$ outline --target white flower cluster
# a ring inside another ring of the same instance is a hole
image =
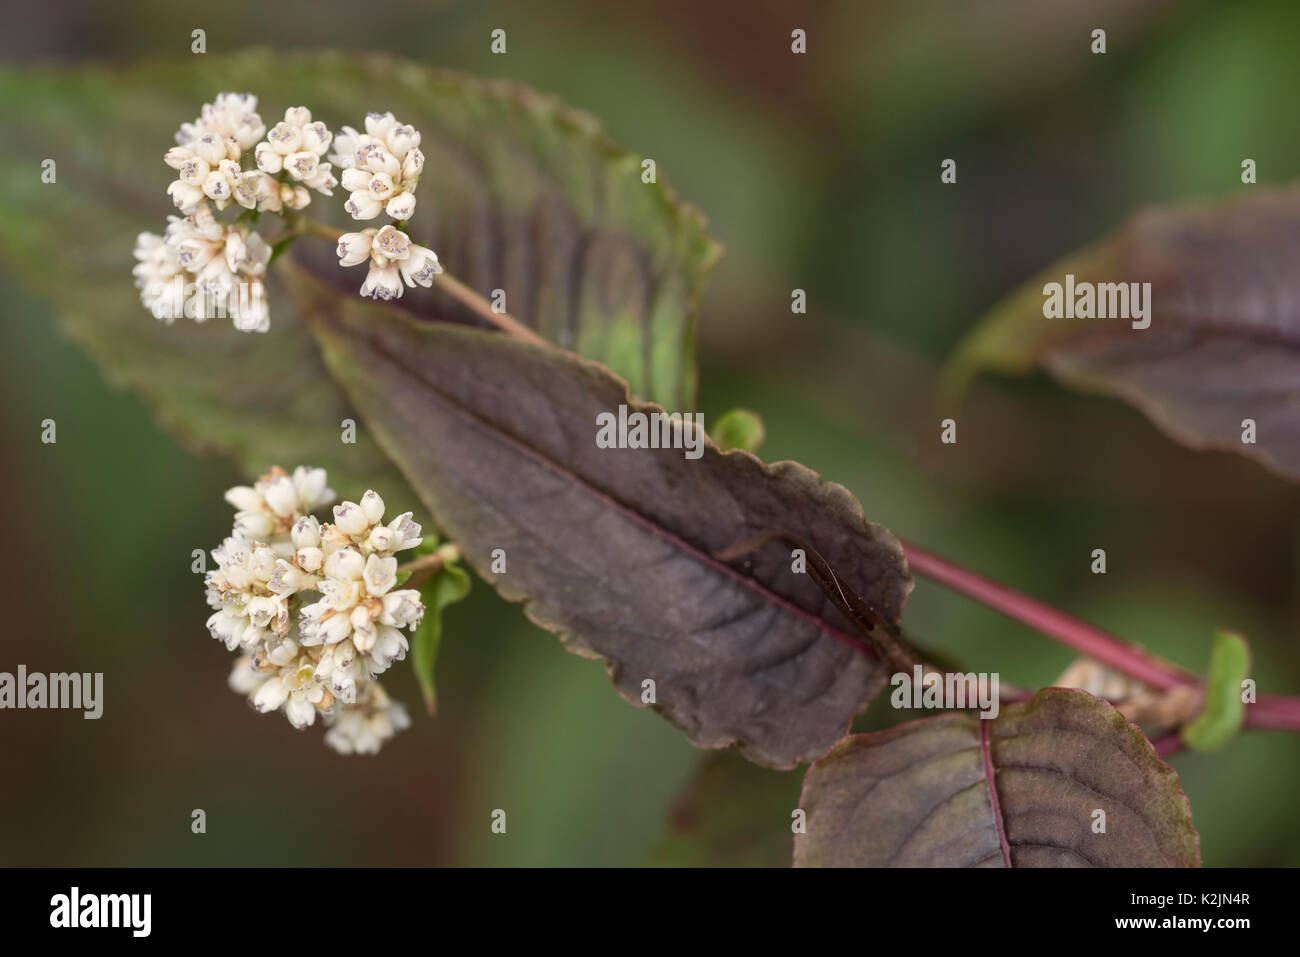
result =
[[[368,275],[360,290],[360,295],[385,300],[400,298],[404,292],[403,279],[406,285],[429,287],[435,275],[443,271],[434,252],[411,241],[408,235],[390,224],[378,229],[368,229],[358,233],[346,233],[340,236],[336,251],[341,265],[350,266],[369,261]]]
[[[257,98],[251,94],[222,93],[191,123],[183,123],[163,161],[178,174],[167,191],[183,218],[171,217],[163,236],[146,232],[138,236],[134,253],[138,263],[133,270],[143,303],[157,318],[169,323],[182,315],[201,322],[215,316],[230,317],[239,331],[268,332],[269,314],[263,279],[271,254],[270,246],[241,218],[232,224],[219,223],[213,215],[233,203],[252,213],[302,209],[310,203],[310,189],[329,196],[337,183],[330,163],[321,161],[333,138],[329,130],[302,107],[291,108],[269,134],[257,111]],[[256,168],[244,169],[245,154],[254,150]]]
[[[283,172],[301,185],[290,188],[293,200],[285,199],[285,204],[294,209],[300,209],[308,204],[310,198],[307,188],[313,189],[327,196],[333,196],[332,189],[338,185],[330,163],[321,161],[330,146],[332,134],[322,121],[312,121],[310,112],[305,106],[286,109],[284,120],[271,129],[266,140],[257,145],[255,155],[258,168],[266,177]],[[287,182],[281,189],[289,188]]]
[[[309,187],[329,197],[337,183],[330,164],[321,162],[333,136],[323,123],[313,121],[306,107],[290,108],[262,142],[258,142],[267,130],[256,111],[257,98],[250,94],[222,93],[213,104],[206,104],[193,124],[184,124],[176,136],[178,144],[165,154],[165,162],[177,171],[178,179],[167,188],[181,214],[188,216],[209,200],[221,211],[232,201],[249,210],[280,212],[281,208],[302,209],[310,203]],[[257,169],[243,170],[243,154],[253,148]],[[278,180],[274,174],[286,174]]]
[[[391,114],[370,113],[366,118],[364,135],[345,125],[335,141],[335,151],[330,158],[341,168],[343,186],[351,193],[344,208],[357,220],[372,220],[382,212],[399,223],[413,216],[416,204],[414,193],[424,166],[424,156],[419,147],[421,136],[412,126],[402,124]]]
[[[333,173],[337,165],[349,195],[344,207],[355,220],[371,220],[385,213],[394,223],[340,235],[336,252],[343,267],[369,263],[360,295],[383,300],[401,298],[406,287],[429,287],[443,270],[436,255],[400,229],[416,210],[415,192],[425,165],[420,133],[388,113],[371,113],[364,120],[364,134],[346,125],[337,137],[305,107],[290,107],[269,132],[257,111],[256,95],[222,93],[176,133],[177,144],[163,158],[178,176],[167,189],[182,218],[171,217],[163,235],[141,232],[136,241],[134,273],[144,306],[168,324],[183,315],[201,322],[214,316],[230,317],[239,331],[269,331],[269,313],[263,279],[273,251],[250,226],[262,212],[278,213],[290,227],[279,249],[304,232],[329,230],[297,215],[310,203],[312,190],[331,197],[339,181]],[[243,210],[233,224],[221,224],[213,216],[233,204]],[[255,166],[245,170],[245,157],[251,150]]]
[[[416,207],[414,193],[424,166],[424,156],[419,147],[421,136],[413,127],[400,123],[391,113],[367,115],[364,134],[345,126],[335,141],[335,151],[330,158],[342,168],[342,184],[350,193],[345,209],[357,220],[371,220],[383,212],[400,224],[411,217]],[[434,276],[443,271],[434,252],[411,241],[409,235],[392,224],[341,235],[336,251],[341,265],[348,266],[369,262],[368,274],[359,294],[384,301],[402,297],[405,286],[430,286]]]
[[[402,705],[391,700],[374,679],[410,649],[403,629],[416,630],[425,612],[417,589],[396,589],[398,564],[395,553],[420,545],[423,533],[408,511],[384,524],[385,504],[377,493],[368,490],[358,503],[346,502],[333,508],[334,523],[322,525],[310,512],[334,501],[323,470],[300,467],[291,475],[275,467],[253,485],[231,488],[225,497],[237,509],[232,534],[212,553],[218,567],[206,576],[208,604],[216,610],[207,622],[210,633],[240,654],[230,677],[230,687],[247,696],[260,712],[282,710],[296,728],[312,725],[319,713],[327,727],[326,743],[341,753],[370,753],[410,722]]]
[[[132,271],[144,305],[156,318],[169,324],[182,315],[200,322],[216,316],[230,317],[236,329],[261,333],[269,330],[269,313],[263,280],[270,257],[270,248],[257,233],[234,224],[217,223],[210,208],[204,205],[187,218],[170,217],[163,236],[145,232],[138,236],[133,255],[139,261]]]

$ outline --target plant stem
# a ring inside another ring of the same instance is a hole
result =
[[[1300,697],[1285,695],[1260,695],[1256,702],[1247,706],[1244,722],[1246,727],[1276,730],[1300,730]]]
[[[399,566],[397,570],[411,572],[411,577],[403,584],[403,588],[417,588],[438,573],[447,563],[459,560],[460,554],[459,547],[452,543],[446,543],[435,552],[421,556]]]
[[[289,221],[295,228],[297,232],[308,235],[312,235],[329,240],[336,243],[343,232],[307,217],[295,214]]]
[[[539,344],[545,341],[542,337],[516,319],[504,312],[495,312],[489,302],[472,289],[448,273],[444,272],[434,276],[432,283],[494,325],[507,335],[520,340]]]
[[[1038,631],[1046,636],[1062,643],[1157,690],[1168,690],[1200,681],[1196,676],[1102,630],[988,578],[960,567],[911,543],[903,542],[904,551],[913,570]],[[1243,726],[1260,729],[1300,731],[1300,697],[1284,695],[1263,695],[1247,707]],[[1168,754],[1182,745],[1160,739]]]
[[[903,543],[909,565],[917,572],[953,589],[1082,653],[1090,658],[1124,673],[1157,690],[1168,690],[1179,685],[1193,683],[1198,679],[1168,662],[1160,661],[1142,650],[1102,630],[983,576],[960,567],[910,543]]]
[[[517,319],[504,312],[495,311],[490,303],[473,289],[446,272],[433,276],[433,284],[510,337],[536,344],[545,343],[544,339]],[[336,243],[343,232],[293,211],[286,210],[281,214],[294,232],[324,238]]]
[[[1149,740],[1159,757],[1163,759],[1168,757],[1182,749],[1183,743],[1181,736],[1178,732],[1172,732]]]

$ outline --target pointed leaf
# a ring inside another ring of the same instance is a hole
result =
[[[655,706],[703,748],[738,744],[756,761],[784,768],[824,753],[884,684],[886,668],[864,649],[853,626],[808,578],[792,571],[790,549],[775,542],[729,565],[714,554],[776,524],[816,546],[882,619],[896,627],[910,584],[900,546],[890,533],[865,521],[859,505],[845,489],[792,462],[766,466],[748,452],[721,452],[697,431],[703,456],[691,460],[682,449],[599,448],[595,440],[600,412],[662,411],[629,399],[626,385],[601,366],[564,351],[465,328],[420,321],[398,309],[341,298],[300,269],[293,282],[330,366],[378,438],[475,570],[510,600],[523,601],[532,620],[559,633],[572,652],[605,658],[619,694],[639,705],[653,680]],[[494,574],[490,555],[503,548],[507,571]]]
[[[1057,263],[995,308],[958,349],[947,374],[950,399],[982,368],[1019,373],[1041,366],[1070,387],[1118,396],[1134,404],[1171,437],[1194,448],[1230,450],[1258,459],[1291,479],[1300,475],[1300,338],[1300,190],[1251,190],[1248,196],[1208,206],[1143,211],[1107,240]],[[1064,283],[1068,273],[1079,283],[1151,283],[1150,328],[1136,330],[1127,319],[1058,319],[1043,317],[1045,283]],[[1256,423],[1252,442],[1245,424],[1247,419]]]
[[[1052,688],[987,720],[965,712],[952,712],[874,733],[850,736],[808,771],[800,803],[807,814],[807,833],[795,836],[795,866],[1118,867],[1198,866],[1198,838],[1175,773],[1159,759],[1149,742],[1110,705],[1080,690]]]
[[[442,614],[446,607],[464,599],[470,593],[471,579],[465,569],[455,564],[446,564],[426,583],[420,588],[421,599],[425,609],[423,620],[411,640],[412,666],[429,714],[436,713],[436,688],[434,676],[436,660],[442,632]]]

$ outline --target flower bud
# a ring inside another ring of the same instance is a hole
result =
[[[410,219],[416,209],[416,200],[411,192],[402,192],[390,199],[385,207],[386,214],[394,220],[403,221]]]

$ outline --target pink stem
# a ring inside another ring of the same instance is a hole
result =
[[[1183,746],[1181,735],[1175,731],[1149,740],[1159,757],[1163,759],[1179,751]]]
[[[1246,706],[1245,725],[1252,728],[1282,730],[1300,730],[1300,697],[1282,695],[1261,695],[1256,703]]]
[[[920,574],[971,598],[1157,690],[1168,690],[1182,685],[1198,683],[1197,677],[1173,664],[1153,657],[1137,647],[1091,625],[988,578],[960,567],[911,543],[902,542],[910,567]],[[1300,696],[1263,695],[1246,709],[1245,725],[1251,728],[1300,731]],[[1181,747],[1176,734],[1157,740],[1157,750],[1172,753]]]
[[[903,542],[905,552],[911,569],[1071,647],[1093,659],[1131,676],[1155,689],[1166,690],[1197,681],[1194,676],[1168,663],[1157,660],[1140,649],[1110,634],[997,582],[953,564],[910,543]]]

